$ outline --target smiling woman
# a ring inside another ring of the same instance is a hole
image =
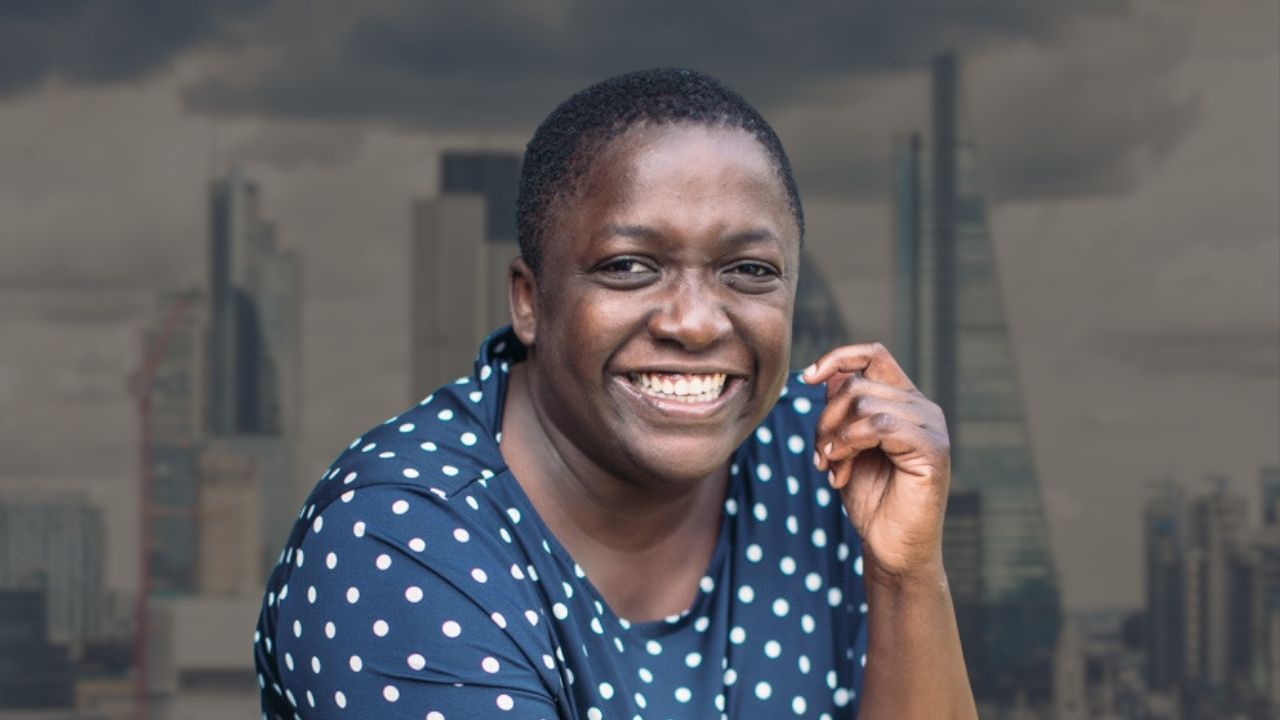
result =
[[[582,91],[555,110],[528,145],[519,203],[521,255],[509,273],[512,324],[484,342],[473,373],[357,439],[332,465],[306,503],[268,586],[255,644],[264,713],[276,717],[480,718],[969,717],[974,714],[940,557],[941,525],[949,477],[945,422],[881,346],[834,349],[799,377],[786,374],[804,216],[785,155],[772,130],[742,98],[704,74],[665,69],[621,76]]]

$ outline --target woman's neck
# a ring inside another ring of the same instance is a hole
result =
[[[530,388],[527,365],[521,362],[511,367],[503,413],[502,456],[541,518],[618,615],[634,621],[654,620],[679,613],[690,607],[714,551],[728,480],[727,465],[701,483],[664,493],[655,491],[653,486],[607,473],[541,416]]]

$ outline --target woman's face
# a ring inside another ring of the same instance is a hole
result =
[[[531,345],[530,382],[549,427],[613,476],[648,485],[691,484],[716,472],[776,402],[788,368],[792,312],[798,271],[799,231],[771,159],[759,142],[745,131],[688,124],[636,127],[606,145],[580,181],[578,196],[562,200],[545,235],[533,328],[518,328]]]

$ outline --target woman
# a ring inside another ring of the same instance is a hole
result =
[[[268,587],[255,645],[265,714],[283,717],[449,718],[973,717],[974,712],[941,560],[941,526],[950,476],[944,418],[878,344],[836,348],[797,377],[786,372],[804,216],[788,162],[774,132],[746,102],[712,78],[691,71],[656,70],[615,77],[574,95],[551,114],[528,145],[517,206],[521,256],[510,267],[511,327],[487,339],[470,375],[357,439],[334,463],[308,500]]]

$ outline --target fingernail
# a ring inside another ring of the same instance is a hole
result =
[[[813,458],[813,463],[820,471],[822,468],[821,461],[821,457],[819,453],[815,450]]]
[[[836,481],[835,477],[834,472],[828,472],[828,482],[831,487],[834,488],[836,487]]]
[[[829,456],[833,449],[833,443],[828,442],[821,451],[824,456]]]
[[[812,364],[805,368],[803,372],[804,377],[808,378],[816,374],[817,370],[816,364]]]

